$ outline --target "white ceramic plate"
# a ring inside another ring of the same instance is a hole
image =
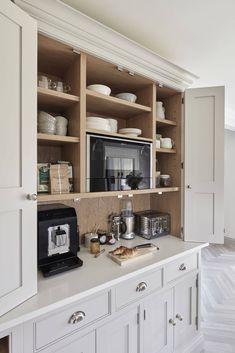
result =
[[[124,134],[135,137],[142,134],[142,130],[141,129],[133,128],[122,128],[124,129],[120,129],[119,132],[120,134]]]

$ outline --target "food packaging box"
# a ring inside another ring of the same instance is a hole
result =
[[[56,163],[60,164],[64,164],[68,166],[68,172],[69,184],[70,190],[68,191],[72,192],[74,191],[73,182],[73,168],[71,162],[67,161],[59,161]]]
[[[42,193],[48,193],[49,191],[49,175],[50,167],[48,163],[38,163],[37,166],[37,192]]]
[[[68,165],[66,164],[51,164],[50,167],[50,190],[51,194],[60,194],[69,193],[70,188],[69,186],[68,169]]]

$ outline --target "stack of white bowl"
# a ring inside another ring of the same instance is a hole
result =
[[[56,135],[60,135],[65,136],[67,135],[67,129],[68,121],[65,117],[61,116],[57,116],[55,117],[56,119]]]
[[[52,134],[52,135],[56,133],[56,118],[49,114],[43,111],[39,111],[38,118],[38,131],[41,133]]]
[[[108,118],[107,120],[109,121],[111,132],[117,133],[118,129],[118,121],[116,119]]]
[[[87,117],[87,123],[86,121],[87,129],[93,129],[106,131],[110,132],[111,130],[110,125],[108,120],[104,118],[98,117],[92,116],[94,117]]]

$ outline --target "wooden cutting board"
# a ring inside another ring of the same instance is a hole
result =
[[[132,263],[146,258],[152,256],[154,250],[155,252],[156,248],[144,248],[142,249],[138,249],[138,253],[135,256],[125,259],[120,258],[120,256],[109,253],[108,256],[115,262],[121,266],[130,264]]]

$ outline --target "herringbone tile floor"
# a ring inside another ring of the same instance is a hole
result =
[[[205,339],[205,348],[204,353],[235,353],[235,241],[226,241],[224,245],[212,245],[202,250],[202,329]]]

